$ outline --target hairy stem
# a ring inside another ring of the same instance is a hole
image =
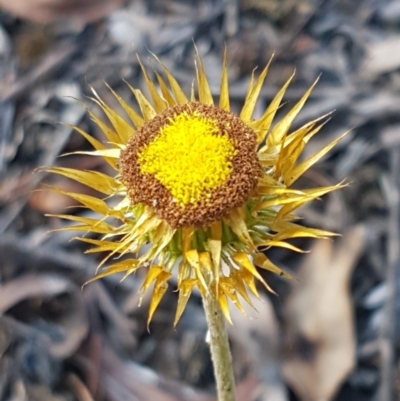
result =
[[[211,292],[207,296],[203,297],[203,303],[210,336],[210,348],[214,369],[214,373],[217,386],[218,401],[235,401],[235,385],[232,364],[232,359],[229,346],[228,336],[225,325],[225,319],[218,303],[215,297]]]

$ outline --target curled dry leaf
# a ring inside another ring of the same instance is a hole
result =
[[[356,262],[364,246],[364,227],[358,226],[349,231],[335,248],[331,241],[321,241],[317,243],[313,250],[304,262],[299,272],[299,281],[294,284],[293,290],[286,307],[287,333],[287,347],[289,354],[284,366],[283,372],[286,379],[297,395],[304,401],[324,401],[331,400],[348,374],[353,368],[355,361],[355,343],[352,306],[349,291],[349,280]]]

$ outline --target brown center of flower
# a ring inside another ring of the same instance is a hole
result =
[[[229,211],[244,204],[256,187],[261,170],[256,151],[256,136],[253,130],[242,122],[239,117],[216,107],[193,102],[182,105],[177,105],[164,111],[145,124],[130,140],[125,150],[121,153],[120,166],[121,177],[128,190],[132,204],[145,204],[153,208],[157,215],[175,228],[187,226],[198,226],[205,227],[227,215]]]

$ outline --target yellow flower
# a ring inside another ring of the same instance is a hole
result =
[[[301,251],[286,241],[298,237],[322,238],[332,235],[328,232],[298,225],[293,211],[303,205],[341,186],[298,190],[290,187],[308,169],[329,151],[341,138],[334,141],[306,160],[297,162],[305,145],[322,127],[321,118],[310,122],[289,134],[291,124],[311,93],[312,86],[286,115],[271,128],[273,120],[292,77],[285,84],[259,119],[253,120],[252,115],[268,69],[268,64],[256,80],[253,75],[240,116],[230,113],[226,57],[224,57],[218,107],[214,103],[201,60],[197,54],[197,71],[198,100],[192,92],[189,100],[170,72],[159,61],[167,80],[156,73],[158,88],[141,65],[151,98],[152,105],[138,89],[130,87],[141,110],[141,116],[113,91],[114,95],[130,119],[130,124],[102,101],[95,91],[93,101],[98,104],[110,121],[111,127],[90,111],[90,115],[109,140],[105,145],[75,126],[76,131],[85,137],[96,150],[89,152],[78,152],[102,157],[115,171],[114,177],[97,172],[50,166],[47,171],[69,177],[102,193],[108,198],[120,199],[113,207],[103,200],[79,193],[64,193],[103,217],[97,219],[70,215],[56,216],[80,224],[62,229],[100,234],[98,239],[82,237],[78,239],[95,246],[89,252],[108,252],[93,280],[121,272],[126,277],[141,268],[148,269],[141,290],[142,295],[153,284],[149,315],[149,323],[168,286],[167,282],[176,271],[179,295],[175,323],[179,320],[194,286],[205,296],[211,290],[229,321],[228,299],[242,311],[241,299],[252,305],[247,291],[258,295],[255,278],[272,291],[255,266],[291,278],[265,256],[264,251],[273,246]]]

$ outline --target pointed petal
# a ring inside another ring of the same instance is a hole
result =
[[[303,201],[312,200],[307,195],[301,194],[300,195],[292,194],[288,193],[287,195],[283,195],[274,197],[270,197],[272,198],[260,202],[254,207],[254,211],[257,211],[270,208],[277,206],[289,204],[298,201]]]
[[[286,178],[289,174],[303,150],[306,144],[304,138],[299,137],[288,145],[288,146],[281,151],[277,165],[279,165],[280,175],[279,177],[283,177],[283,182],[286,183]]]
[[[282,140],[289,130],[294,120],[304,105],[311,93],[318,81],[318,78],[298,102],[282,120],[278,122],[269,135],[267,139],[268,146],[276,146],[281,143]]]
[[[96,139],[94,138],[78,127],[67,124],[64,124],[74,130],[82,136],[97,150],[105,150],[106,148],[103,144]],[[118,170],[118,167],[116,161],[110,158],[108,158],[104,157],[104,159],[113,169]]]
[[[196,64],[196,73],[197,77],[198,89],[199,101],[204,104],[209,105],[213,105],[213,100],[211,92],[205,72],[204,67],[196,46],[195,45],[196,59],[198,66]]]
[[[186,279],[193,278],[192,271],[192,269],[190,265],[185,258],[182,258],[179,264],[178,271],[178,275],[177,273],[178,279],[178,289],[179,287],[181,282]]]
[[[176,230],[171,227],[165,222],[161,221],[158,227],[154,229],[155,233],[158,237],[153,237],[153,245],[150,250],[146,256],[147,260],[155,259],[165,248],[171,241],[176,231]]]
[[[169,71],[164,67],[165,72],[175,98],[178,104],[184,105],[184,104],[188,103],[188,100],[186,96],[181,88],[175,79]]]
[[[220,279],[221,271],[221,260],[222,244],[220,240],[217,240],[209,239],[207,243],[208,244],[208,248],[211,254],[213,265],[213,272],[214,280],[216,284],[217,291],[218,291],[219,277]]]
[[[62,156],[65,156],[73,154],[82,154],[94,156],[100,156],[104,158],[119,159],[120,157],[121,149],[101,149],[103,150],[87,151],[77,151],[69,154],[65,154]]]
[[[120,189],[121,185],[118,181],[111,177],[105,174],[96,171],[80,170],[70,168],[66,168],[53,166],[53,167],[43,169],[48,173],[58,174],[71,179],[106,195],[111,195],[117,193]]]
[[[300,195],[304,196],[306,194],[300,190],[296,190],[288,188],[277,187],[259,186],[257,188],[257,194],[260,195],[264,196],[283,195]]]
[[[262,253],[257,253],[253,255],[255,264],[259,267],[267,270],[281,277],[284,277],[288,279],[293,279],[294,277],[288,273],[287,273],[281,269],[273,263]]]
[[[225,48],[223,61],[222,74],[220,88],[220,92],[219,107],[224,110],[229,112],[230,110],[229,88],[228,78],[227,61],[227,55],[226,48]]]
[[[143,117],[145,121],[149,121],[155,117],[157,113],[151,105],[147,100],[140,90],[136,89],[135,89],[130,85],[128,83],[128,86],[134,95],[136,99],[142,113]]]
[[[166,100],[161,97],[152,81],[149,77],[146,70],[142,64],[140,59],[138,55],[137,56],[138,60],[144,77],[151,96],[156,112],[158,113],[164,110],[168,107],[168,104]]]
[[[272,56],[267,65],[262,72],[258,78],[248,97],[246,98],[245,103],[242,110],[240,114],[240,118],[245,122],[250,121],[254,111],[255,106],[257,101],[263,84],[269,68],[270,64],[272,60]]]
[[[68,124],[63,124],[66,126],[74,130],[85,138],[96,150],[105,149],[107,148],[103,145],[103,144],[93,137],[78,127]]]
[[[85,253],[87,254],[103,252],[109,252],[114,250],[118,245],[118,243],[113,241],[107,241],[102,239],[100,240],[82,237],[75,237],[74,240],[76,240],[93,245],[97,246],[96,247],[86,250]]]
[[[233,324],[231,318],[229,311],[229,307],[226,295],[224,293],[220,292],[217,295],[217,299],[220,307],[224,315],[227,320],[231,325]]]
[[[254,309],[256,309],[255,308],[250,298],[247,293],[246,288],[244,284],[242,277],[241,279],[241,274],[236,269],[232,269],[231,271],[230,278],[231,279],[233,283],[235,288],[238,292],[249,305]]]
[[[91,118],[100,129],[103,133],[109,143],[119,143],[120,139],[118,135],[114,130],[107,126],[107,124],[102,121],[102,119],[95,115],[91,110],[84,106],[86,110],[86,111],[90,116]],[[101,108],[103,109],[102,105],[99,101],[94,98],[90,98],[93,102],[97,104]]]
[[[85,286],[90,283],[99,279],[112,275],[125,272],[128,270],[135,270],[140,267],[137,260],[133,259],[125,259],[127,260],[120,261],[112,265],[105,268],[104,268],[103,272],[98,274],[83,284]]]
[[[198,280],[196,279],[185,279],[183,280],[182,280],[179,286],[179,296],[178,300],[177,309],[174,321],[174,327],[176,326],[187,304],[189,298],[194,287],[198,282]]]
[[[260,298],[257,288],[255,284],[254,276],[247,270],[245,269],[241,269],[241,270],[237,272],[237,273],[240,278],[249,288],[252,293],[258,298]]]
[[[257,68],[254,68],[252,71],[252,73],[250,79],[250,83],[249,83],[245,98],[244,104],[246,103],[250,96],[253,89],[254,84],[254,80],[255,72]]]
[[[140,297],[140,304],[144,294],[153,281],[157,279],[157,278],[164,270],[163,266],[153,265],[150,268],[142,285],[140,291],[141,296]]]
[[[284,188],[285,186],[281,184],[281,183],[271,176],[267,174],[263,174],[263,176],[259,178],[259,185],[270,186],[275,187],[277,186],[282,187]]]
[[[269,130],[276,113],[280,106],[283,97],[295,74],[293,73],[291,77],[287,80],[283,87],[281,88],[272,101],[269,105],[264,114],[260,119],[255,122],[254,126],[258,134],[258,143],[261,143],[264,139]],[[275,146],[278,142],[270,140]],[[269,147],[265,147],[261,151],[266,149]]]
[[[91,88],[96,98],[92,100],[99,105],[111,123],[114,128],[115,132],[111,130],[97,117],[91,112],[91,116],[96,123],[103,131],[111,143],[120,143],[125,144],[127,141],[135,132],[131,125],[130,125],[116,112],[110,107],[105,104],[101,99],[93,88]],[[117,139],[112,139],[111,135],[114,136],[116,135]]]
[[[213,265],[210,254],[209,252],[200,252],[199,255],[200,266],[205,270],[211,272],[213,271]]]
[[[133,227],[131,231],[134,236],[133,238],[144,243],[148,242],[148,238],[144,238],[147,236],[152,233],[152,231],[157,229],[157,228],[162,222],[158,217],[154,216],[150,217],[147,221],[146,219],[141,225],[137,224]]]
[[[202,286],[205,293],[209,292],[209,286],[208,286],[201,269],[200,264],[199,254],[197,250],[191,250],[185,253],[185,257],[186,259],[194,270],[197,278],[200,283]]]
[[[240,311],[245,315],[246,315],[246,313],[243,308],[238,297],[236,289],[234,285],[234,283],[231,279],[227,277],[223,277],[220,282],[220,287],[225,294]]]
[[[151,53],[153,56],[158,62],[162,67],[166,75],[171,88],[177,103],[181,105],[188,103],[188,100],[186,96],[177,81],[166,67],[158,58],[158,57]]]
[[[317,162],[335,146],[337,145],[348,132],[346,132],[338,138],[326,146],[318,152],[301,163],[292,170],[288,177],[286,185],[291,185],[306,171],[313,165]]]
[[[172,107],[177,104],[176,103],[176,102],[172,96],[166,84],[161,76],[155,71],[154,71],[160,86],[161,92],[164,98],[167,102],[170,107]]]
[[[192,102],[196,102],[195,93],[194,81],[192,81],[191,89],[190,100]]]
[[[232,258],[234,262],[245,269],[261,282],[270,292],[275,293],[272,289],[265,281],[249,259],[247,254],[243,253],[235,253]]]
[[[286,242],[280,241],[268,240],[266,241],[257,243],[257,248],[264,248],[262,249],[273,247],[279,247],[291,250],[292,251],[300,253],[308,253],[308,251],[305,251],[293,245]],[[259,265],[256,262],[257,266]]]
[[[243,215],[244,211],[239,208],[231,211],[229,215],[225,219],[233,231],[243,243],[247,245],[252,250],[254,249],[254,245],[245,222]]]
[[[281,241],[294,238],[318,238],[325,239],[331,236],[337,236],[338,234],[323,230],[305,227],[294,224],[290,224],[291,228],[289,229],[283,230],[274,236],[274,239]]]
[[[287,147],[292,141],[296,139],[300,136],[305,139],[306,138],[307,138],[306,143],[311,139],[314,134],[309,134],[314,128],[320,120],[326,120],[321,123],[321,126],[325,125],[329,120],[330,122],[330,118],[327,118],[334,112],[329,112],[305,124],[285,138],[285,147]]]
[[[194,228],[190,226],[191,227],[183,227],[182,230],[182,248],[183,254],[184,254],[191,249],[191,243],[194,232]]]
[[[276,217],[278,220],[289,214],[300,207],[306,203],[311,202],[311,201],[336,190],[342,188],[347,185],[340,183],[333,186],[316,188],[304,190],[304,198],[294,201],[293,202],[283,206],[279,211]]]
[[[281,176],[285,178],[287,174],[293,167],[304,148],[307,142],[303,138],[311,131],[315,124],[314,122],[310,122],[296,131],[290,135],[285,137],[281,144],[281,148],[276,166],[275,178],[280,180]],[[317,130],[317,132],[323,126],[321,125]],[[285,183],[285,179],[283,180]]]
[[[156,310],[160,302],[168,288],[167,282],[173,274],[163,271],[157,278],[154,287],[149,308],[149,312],[147,324],[147,328],[149,329],[149,325]]]
[[[46,216],[51,217],[56,217],[61,219],[66,220],[82,223],[82,225],[64,227],[60,229],[54,230],[52,231],[88,231],[101,234],[106,234],[114,232],[114,227],[100,220],[78,216],[60,214],[56,215],[46,214]]]
[[[124,215],[121,211],[116,211],[108,207],[108,205],[101,199],[84,194],[68,192],[56,187],[49,186],[52,190],[56,192],[69,197],[75,200],[80,203],[87,208],[92,210],[97,213],[107,217],[110,216],[124,221]]]
[[[132,122],[136,128],[136,129],[140,129],[143,125],[144,121],[135,110],[124,101],[110,86],[109,88],[110,90],[121,106]],[[123,136],[125,139],[126,143],[129,138],[129,133],[120,133],[121,137]]]

